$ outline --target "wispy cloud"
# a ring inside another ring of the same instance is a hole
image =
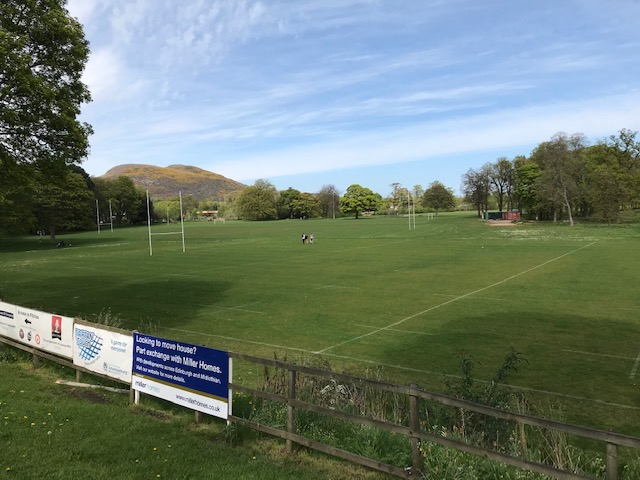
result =
[[[639,129],[637,78],[640,73],[632,48],[640,43],[640,35],[630,19],[640,8],[621,1],[620,14],[592,0],[561,2],[542,0],[531,10],[515,2],[459,0],[435,0],[399,3],[392,0],[187,0],[175,3],[152,0],[69,0],[68,9],[82,21],[93,51],[84,76],[95,101],[84,109],[84,119],[93,124],[92,154],[84,166],[96,175],[119,163],[194,164],[240,180],[308,174],[374,166],[437,164],[447,169],[444,158],[476,158],[502,148],[527,154],[527,149],[558,131],[581,131],[591,137],[610,135],[621,128]]]

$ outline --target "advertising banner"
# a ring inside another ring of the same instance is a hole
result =
[[[228,395],[229,361],[227,352],[138,333],[134,333],[134,349],[132,375],[132,385],[134,389],[210,415],[226,419],[228,414]]]
[[[133,341],[132,336],[106,330],[98,327],[75,323],[74,327],[73,364],[103,375],[131,383],[131,370],[133,355]]]
[[[0,335],[16,340],[18,340],[18,331],[16,323],[16,308],[14,305],[2,302],[0,302]]]
[[[36,348],[71,359],[73,358],[73,330],[74,318],[67,317],[16,306],[16,315],[15,317],[18,337],[17,340]]]

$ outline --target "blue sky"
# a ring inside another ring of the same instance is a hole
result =
[[[83,25],[92,50],[84,76],[94,100],[83,107],[82,120],[92,124],[91,153],[82,166],[92,175],[101,175],[114,166],[125,163],[194,165],[250,185],[257,179],[268,179],[280,190],[290,187],[314,193],[330,183],[342,191],[355,182],[386,197],[395,181],[409,188],[438,180],[458,192],[462,173],[503,156],[528,155],[534,147],[559,132],[582,133],[593,143],[624,128],[640,131],[640,2],[632,0],[370,0],[69,0],[68,9]]]

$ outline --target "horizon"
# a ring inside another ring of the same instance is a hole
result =
[[[502,157],[528,156],[535,146],[559,132],[582,133],[592,144],[624,129],[640,130],[640,89],[636,86],[640,67],[635,60],[640,38],[635,19],[640,15],[640,3],[617,0],[613,9],[593,0],[541,1],[533,7],[515,2],[432,1],[399,5],[389,0],[298,1],[292,4],[281,0],[197,1],[158,3],[141,0],[70,0],[66,8],[82,23],[91,52],[83,78],[94,99],[83,107],[80,119],[94,126],[90,154],[81,166],[91,175],[100,176],[116,165],[131,163],[165,167],[172,164],[192,165],[251,186],[259,178],[273,183],[277,188],[316,192],[329,183],[342,192],[354,182],[386,196],[395,181],[408,188],[439,181],[459,194],[462,173]]]

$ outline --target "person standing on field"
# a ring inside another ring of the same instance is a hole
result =
[[[313,244],[314,236],[312,232],[309,237],[309,243],[312,244]]]
[[[307,237],[305,233],[303,233],[302,236],[302,243],[305,244],[307,239]]]

